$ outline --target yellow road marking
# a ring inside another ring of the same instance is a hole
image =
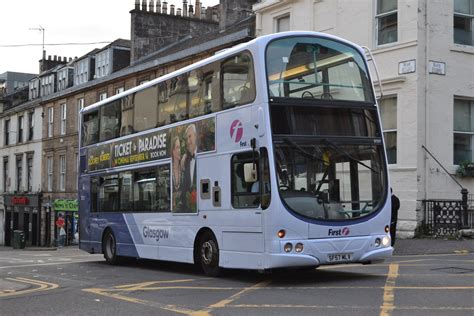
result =
[[[388,274],[384,288],[383,299],[383,303],[381,307],[380,316],[390,316],[395,307],[394,304],[394,290],[395,282],[398,276],[399,264],[393,263],[389,265],[389,270]]]
[[[115,287],[115,288],[120,289],[134,290],[136,288],[140,288],[144,287],[148,285],[159,284],[175,283],[184,282],[191,282],[196,280],[194,279],[179,279],[177,280],[169,280],[157,281],[143,282],[139,283],[116,286]]]
[[[221,308],[234,301],[240,297],[245,293],[253,290],[267,286],[271,281],[267,280],[268,281],[263,281],[256,284],[250,287],[245,288],[242,290],[226,299],[224,299],[216,303],[209,306],[209,308],[213,309],[214,308]]]
[[[183,314],[190,315],[194,313],[194,311],[189,309],[178,307],[174,305],[168,304],[161,304],[156,302],[152,302],[140,299],[130,297],[126,296],[116,293],[108,293],[109,290],[94,288],[89,289],[83,289],[83,291],[88,292],[95,294],[117,299],[129,302],[140,304],[152,307],[156,307],[161,309],[178,313]]]
[[[42,291],[55,289],[59,287],[59,285],[57,284],[35,280],[28,279],[26,278],[19,277],[15,278],[7,278],[5,279],[11,281],[15,282],[19,282],[38,286],[37,288],[15,291],[17,290],[5,290],[2,292],[0,292],[0,297],[6,297],[19,295]]]
[[[461,250],[455,250],[454,253],[459,254],[467,254],[471,251],[463,249]]]

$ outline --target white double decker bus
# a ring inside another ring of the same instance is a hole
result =
[[[103,253],[107,262],[115,264],[123,257],[145,258],[198,264],[210,277],[219,274],[222,268],[267,269],[286,267],[315,267],[321,265],[352,262],[365,263],[382,260],[392,255],[390,231],[391,205],[385,150],[378,108],[364,52],[359,46],[337,37],[311,32],[285,32],[257,38],[85,108],[81,114],[80,164],[79,186],[80,248],[90,253]]]

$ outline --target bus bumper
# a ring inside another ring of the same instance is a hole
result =
[[[275,268],[294,267],[309,267],[313,266],[315,267],[321,265],[318,259],[310,255],[303,255],[281,254],[269,254],[269,261],[267,267]]]

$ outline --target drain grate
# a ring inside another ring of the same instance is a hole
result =
[[[463,274],[467,273],[474,272],[474,269],[470,269],[455,267],[442,267],[444,268],[440,268],[430,269],[433,271],[438,271],[450,274]]]

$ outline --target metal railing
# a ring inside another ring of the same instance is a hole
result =
[[[422,234],[429,235],[437,238],[440,237],[459,237],[459,230],[463,228],[474,228],[474,204],[467,204],[473,206],[466,209],[463,206],[462,200],[423,200],[423,209]],[[467,217],[465,213],[465,212],[467,212]]]

